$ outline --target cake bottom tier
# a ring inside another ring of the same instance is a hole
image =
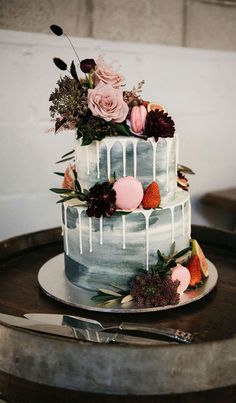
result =
[[[142,273],[157,261],[157,249],[168,255],[174,242],[177,252],[189,246],[191,222],[191,212],[189,195],[183,191],[177,191],[175,201],[161,208],[146,210],[139,208],[128,214],[117,213],[110,218],[89,218],[86,214],[86,207],[76,206],[70,201],[62,207],[62,224],[64,241],[65,261],[65,273],[68,279],[75,285],[85,289],[94,290],[101,288],[110,288],[112,284],[127,289],[130,281],[136,274]]]

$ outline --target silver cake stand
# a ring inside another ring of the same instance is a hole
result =
[[[173,309],[197,301],[210,293],[217,283],[218,275],[216,267],[208,259],[209,276],[204,285],[194,290],[188,291],[180,296],[180,302],[176,305],[170,305],[162,307],[154,307],[142,308],[133,301],[123,304],[121,304],[117,301],[113,301],[108,304],[98,305],[92,298],[96,293],[79,287],[72,284],[66,277],[64,267],[64,254],[62,253],[47,261],[40,269],[38,275],[38,279],[40,287],[48,296],[68,305],[91,311],[97,311],[111,313],[139,313],[159,311]]]

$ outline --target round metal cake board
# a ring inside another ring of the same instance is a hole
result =
[[[133,301],[123,304],[117,301],[104,305],[99,305],[91,299],[97,293],[83,289],[71,283],[66,277],[64,267],[64,254],[62,254],[55,256],[44,264],[39,271],[38,276],[38,280],[41,288],[47,295],[63,303],[87,310],[114,313],[140,313],[173,309],[196,301],[207,295],[216,285],[218,277],[217,268],[207,259],[209,270],[209,276],[204,285],[194,290],[188,291],[184,293],[180,296],[180,302],[176,305],[170,305],[162,307],[151,307],[145,308],[138,305]]]

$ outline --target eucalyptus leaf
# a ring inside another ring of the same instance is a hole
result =
[[[122,304],[132,301],[133,299],[132,295],[128,294],[130,295],[126,295],[126,296],[122,298],[121,303]]]
[[[85,195],[82,193],[75,192],[74,195],[74,197],[79,199],[81,201],[86,201],[86,197],[87,199],[86,195]]]
[[[158,248],[157,253],[158,257],[160,261],[164,262],[165,260],[163,255]]]
[[[83,135],[83,133],[78,127],[77,132],[77,139],[81,138]]]
[[[70,160],[74,158],[75,157],[68,157],[68,158],[57,161],[56,164],[65,162]]]
[[[64,173],[62,172],[55,172],[53,173],[59,176],[63,176],[64,178]]]
[[[127,215],[131,213],[133,211],[118,210],[119,211],[116,210],[114,214],[114,215],[119,216]]]
[[[112,290],[108,289],[101,288],[103,289],[99,289],[99,292],[104,294],[107,295],[118,297],[121,297],[122,295]]]
[[[91,299],[97,302],[101,302],[104,303],[111,300],[111,296],[109,295],[103,295],[100,294],[93,296]],[[113,298],[116,299],[116,297]]]
[[[73,192],[73,190],[71,189],[53,188],[51,188],[50,191],[51,191],[58,194],[69,194]]]
[[[114,305],[114,302],[115,304],[118,299],[119,301],[119,298],[115,298],[115,297],[111,299],[104,302],[103,305]]]
[[[120,134],[122,134],[128,136],[130,135],[129,129],[127,125],[126,124],[122,124],[116,123],[114,125],[115,130]]]
[[[73,197],[75,196],[69,196],[67,197],[60,199],[62,200],[57,201],[57,204],[62,203],[66,201],[68,201],[75,198]]]
[[[61,157],[63,159],[69,155],[73,154],[75,151],[76,150],[73,150],[65,154]]]
[[[176,259],[183,256],[184,255],[188,252],[192,250],[191,247],[188,247],[184,249],[179,252],[172,257],[174,259]]]
[[[85,136],[84,134],[82,141],[81,146],[86,146],[91,144],[93,140],[93,138],[88,135]]]
[[[77,81],[79,81],[78,74],[77,76],[76,68],[73,60],[70,67],[70,72],[73,78]]]
[[[165,267],[165,269],[170,269],[176,267],[176,261],[172,259],[171,259]]]
[[[116,285],[112,283],[111,284],[112,287],[117,289],[121,291],[126,293],[127,295],[130,291],[126,289]]]
[[[76,191],[80,193],[82,192],[81,187],[81,186],[78,180],[76,178],[75,183]]]

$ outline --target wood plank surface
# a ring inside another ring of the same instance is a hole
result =
[[[215,342],[235,337],[236,331],[236,317],[235,313],[236,301],[236,261],[235,234],[199,227],[193,227],[193,236],[199,240],[207,258],[213,262],[217,268],[219,276],[218,285],[209,295],[194,303],[173,310],[142,314],[126,314],[124,319],[124,314],[112,314],[97,312],[91,312],[65,305],[45,295],[38,285],[37,274],[42,265],[52,257],[62,252],[62,241],[59,229],[38,232],[2,242],[0,246],[1,265],[0,270],[1,291],[0,296],[0,312],[20,316],[28,312],[58,313],[83,316],[101,321],[104,326],[115,325],[124,320],[135,322],[144,322],[148,325],[178,328],[194,333],[194,343]],[[38,385],[16,377],[0,372],[0,384],[2,388],[3,396],[13,402],[24,401],[45,403],[50,402],[94,402],[150,402],[206,402],[210,401],[219,402],[226,401],[235,403],[236,387],[232,386],[218,390],[171,396],[123,396],[97,395],[75,391],[66,391],[66,398],[63,390],[45,385]]]

